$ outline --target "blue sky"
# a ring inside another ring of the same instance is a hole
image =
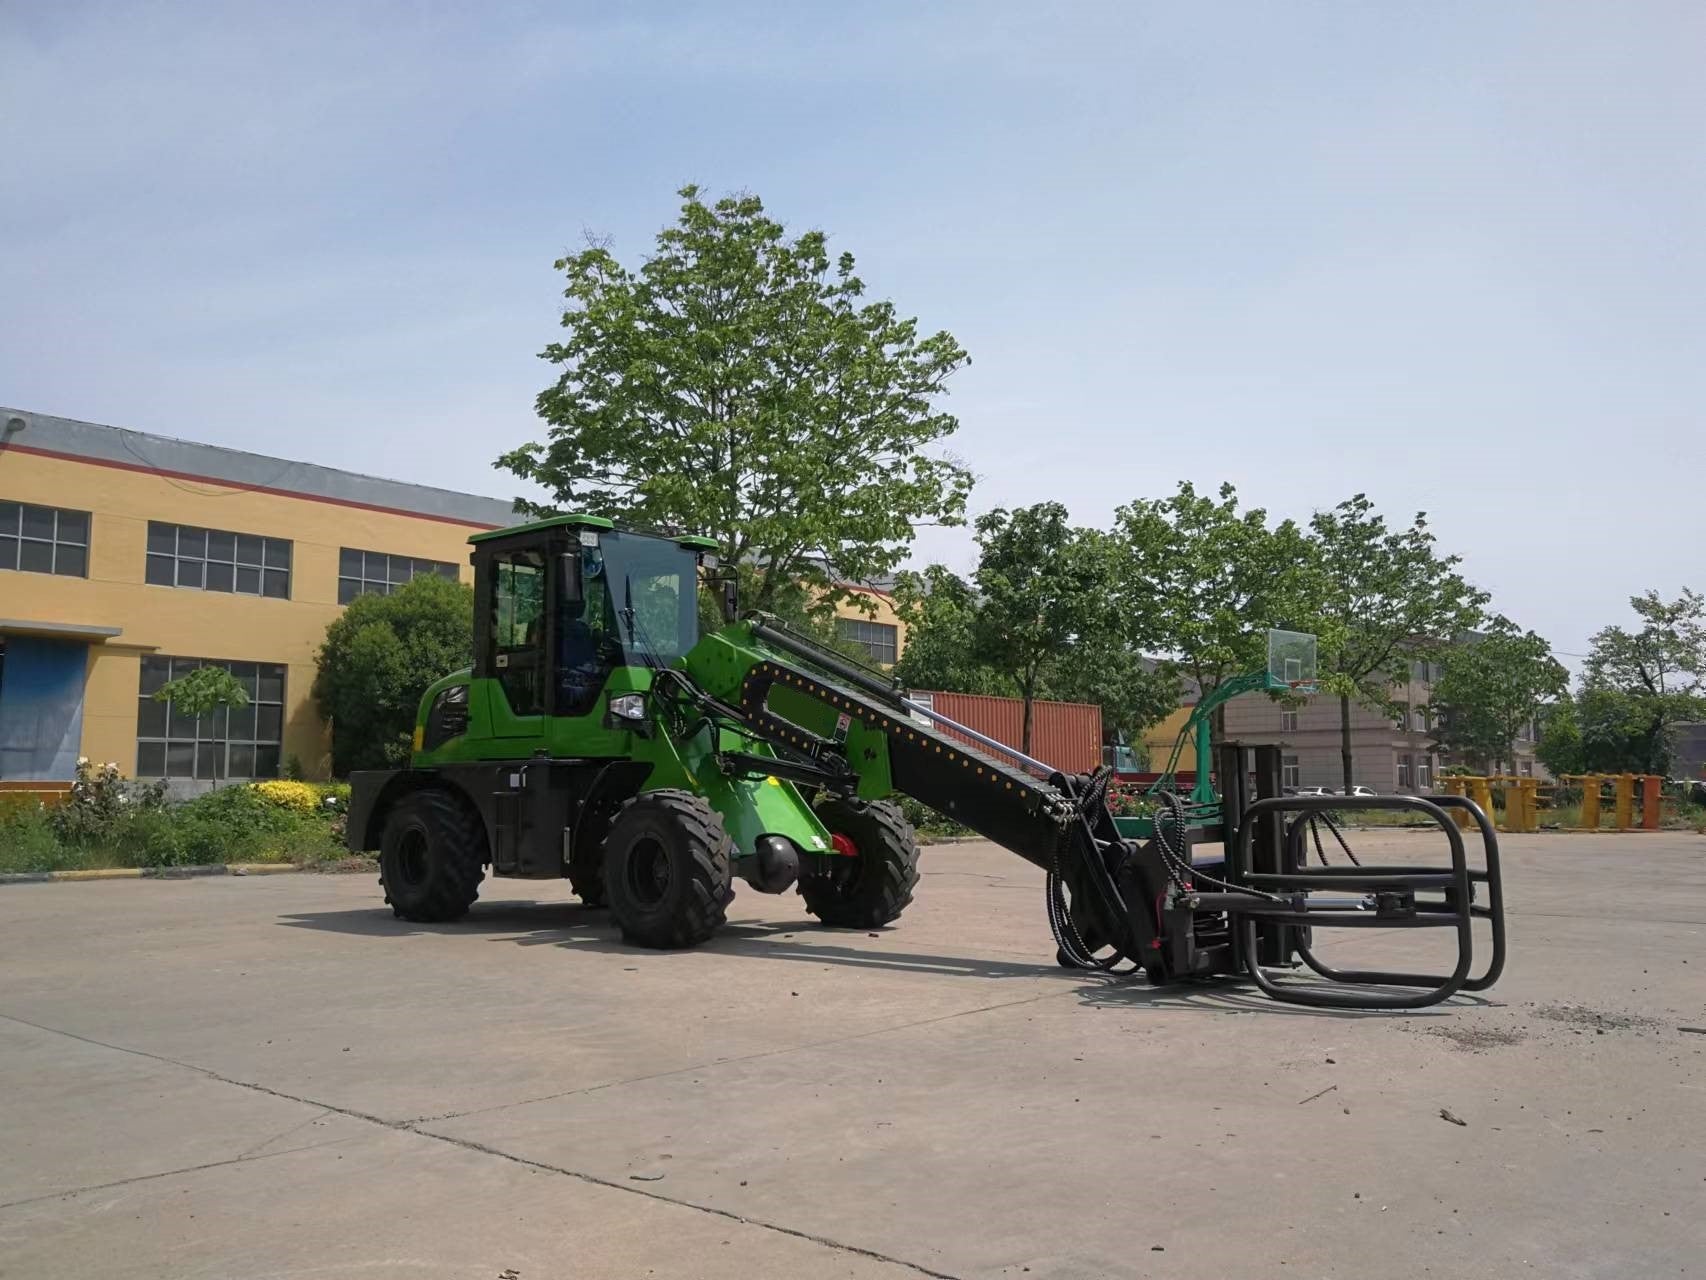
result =
[[[680,184],[756,192],[790,226],[826,229],[876,292],[966,344],[975,363],[954,381],[955,449],[980,474],[975,509],[1058,498],[1088,524],[1132,498],[1230,478],[1250,501],[1297,518],[1361,489],[1395,518],[1421,510],[1505,611],[1573,653],[1641,587],[1705,586],[1706,380],[1706,7],[1695,4],[686,4],[274,5],[13,1],[0,7],[1,403],[504,496],[516,490],[489,460],[540,430],[531,405],[549,372],[534,354],[554,336],[560,286],[550,262],[594,230],[634,261],[673,213]],[[970,567],[965,531],[927,530],[917,554]]]

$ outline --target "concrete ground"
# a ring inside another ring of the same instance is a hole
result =
[[[982,843],[930,848],[917,904],[880,937],[813,928],[794,899],[741,892],[725,935],[696,953],[633,951],[557,885],[493,883],[467,922],[427,928],[393,920],[366,874],[0,887],[0,1277],[443,1277],[480,1280],[616,1277],[1284,1277],[1648,1277],[1706,1271],[1706,1036],[1679,1029],[1706,1026],[1706,839],[1640,835],[1507,837],[1512,960],[1490,995],[1412,1016],[1330,1014],[1269,1003],[1237,983],[1161,991],[1056,970],[1034,869]],[[1339,942],[1334,954],[1390,963],[1420,942],[1413,932]],[[1383,832],[1360,846],[1402,846],[1417,836]]]

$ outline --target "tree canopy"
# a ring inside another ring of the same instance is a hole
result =
[[[868,301],[851,253],[832,256],[826,234],[813,230],[791,237],[752,194],[707,202],[688,185],[677,221],[659,232],[652,255],[631,269],[600,243],[556,262],[567,279],[562,338],[541,354],[562,371],[536,402],[548,436],[504,455],[496,464],[546,487],[558,509],[585,511],[643,526],[678,528],[718,538],[726,561],[755,568],[754,603],[764,609],[791,583],[833,590],[836,581],[872,581],[900,565],[918,523],[962,523],[972,475],[952,458],[931,450],[954,433],[958,421],[938,406],[949,378],[969,357],[945,330],[926,336],[889,301]]]
[[[1050,501],[1014,510],[995,509],[976,521],[979,560],[975,582],[980,601],[973,630],[975,655],[988,667],[1011,680],[1023,702],[1021,750],[1030,751],[1033,702],[1042,692],[1047,672],[1071,662],[1075,653],[1108,646],[1121,634],[1123,620],[1115,594],[1118,553],[1111,539],[1098,531],[1070,526],[1065,507]]]
[[[893,672],[908,688],[1017,697],[1017,685],[1008,673],[995,668],[978,653],[977,640],[979,602],[972,585],[940,564],[933,564],[920,571],[908,571],[898,576],[894,596],[897,612],[908,627],[906,644]]]
[[[1575,710],[1587,768],[1667,773],[1670,769],[1674,732],[1679,724],[1706,719],[1706,598],[1685,588],[1675,600],[1666,602],[1653,590],[1629,600],[1640,624],[1632,629],[1610,625],[1594,635],[1585,669],[1582,693]]]
[[[1487,598],[1455,572],[1461,557],[1440,554],[1423,512],[1405,529],[1390,529],[1365,495],[1357,494],[1327,511],[1316,513],[1309,525],[1315,552],[1314,570],[1319,576],[1317,616],[1319,683],[1323,691],[1340,697],[1343,782],[1347,792],[1353,784],[1350,706],[1354,702],[1393,713],[1396,709],[1391,690],[1413,658],[1433,650],[1475,627]]]
[[[1137,626],[1118,595],[1124,550],[1108,533],[1071,525],[1061,503],[1044,503],[988,513],[977,522],[978,565],[971,582],[938,565],[899,576],[895,606],[909,626],[906,648],[894,672],[909,687],[1018,697],[1024,701],[1020,749],[1029,751],[1034,703],[1039,698],[1094,703],[1102,708],[1104,728],[1111,735],[1134,738],[1177,706],[1178,679],[1173,672],[1157,672],[1140,651]]]
[[[1235,487],[1224,483],[1215,497],[1198,493],[1192,484],[1183,481],[1171,497],[1133,501],[1116,512],[1116,536],[1121,548],[1121,607],[1135,629],[1134,640],[1167,653],[1169,674],[1183,671],[1206,693],[1240,673],[1265,666],[1266,633],[1269,628],[1313,629],[1319,588],[1314,551],[1303,531],[1290,519],[1270,527],[1265,509],[1241,510]]]
[[[1514,762],[1514,743],[1546,703],[1566,693],[1569,672],[1555,659],[1545,638],[1520,628],[1508,619],[1497,615],[1476,635],[1443,649],[1440,654],[1441,677],[1433,689],[1431,705],[1434,714],[1436,739],[1442,749],[1471,760],[1489,763]]]
[[[155,701],[170,702],[179,714],[198,718],[223,708],[240,709],[248,704],[249,697],[242,683],[226,668],[214,665],[204,665],[166,683],[152,695]]]
[[[472,659],[473,593],[467,585],[424,574],[396,588],[389,596],[365,595],[356,599],[328,626],[326,638],[319,650],[313,693],[320,713],[333,727],[333,772],[342,777],[353,769],[390,767],[407,761],[419,701],[428,686],[439,678],[469,665]]]

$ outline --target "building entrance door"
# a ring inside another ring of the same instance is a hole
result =
[[[69,781],[74,778],[80,745],[88,645],[82,642],[15,635],[0,637],[0,779]]]

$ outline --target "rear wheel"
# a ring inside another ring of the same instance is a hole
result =
[[[701,799],[683,791],[666,789],[642,793],[625,802],[612,822],[605,843],[603,885],[613,917],[628,941],[647,947],[666,949],[693,946],[709,938],[726,920],[726,906],[732,897],[732,848],[721,817]]]
[[[402,799],[387,816],[381,839],[380,880],[387,902],[398,917],[417,922],[445,922],[462,917],[477,897],[486,855],[486,835],[480,817],[454,793],[437,788],[417,792]]]
[[[833,798],[818,806],[818,815],[836,838],[837,847],[852,846],[853,856],[818,860],[831,866],[827,873],[801,879],[800,890],[808,911],[829,927],[874,928],[894,921],[910,903],[919,878],[917,839],[910,825],[893,804]]]

